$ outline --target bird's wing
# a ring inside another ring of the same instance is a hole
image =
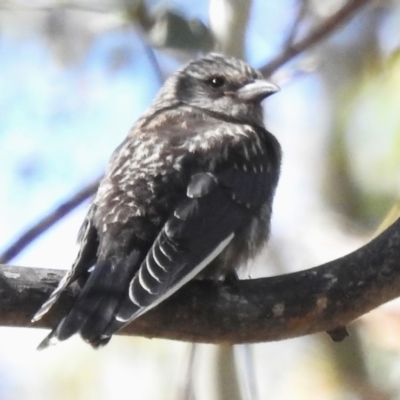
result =
[[[198,173],[193,176],[187,189],[187,198],[179,204],[161,231],[138,271],[130,283],[129,290],[116,313],[115,319],[109,326],[105,334],[110,335],[134,319],[151,309],[170,296],[207,266],[224,250],[234,237],[235,231],[243,225],[250,217],[250,210],[235,200],[232,195],[233,187],[229,188],[221,183],[216,175],[209,173]],[[238,179],[244,178],[239,174]],[[245,179],[252,180],[250,176]],[[239,188],[240,183],[236,182]]]
[[[280,157],[269,159],[262,144],[256,147],[251,140],[243,140],[231,163],[225,163],[213,173],[199,173],[193,176],[187,190],[187,197],[177,208],[160,233],[139,270],[135,275],[129,287],[129,295],[126,295],[116,315],[117,322],[112,323],[106,333],[111,334],[121,327],[154,307],[171,295],[183,285],[195,276],[223,251],[243,224],[249,221],[254,212],[259,212],[262,206],[272,200],[278,178]]]
[[[273,178],[274,171],[270,174],[265,152],[253,148],[250,140],[236,144],[240,150],[231,152],[229,161],[225,158],[212,172],[201,172],[192,176],[187,187],[186,194],[175,207],[150,248],[133,248],[118,260],[106,257],[97,261],[89,277],[70,312],[40,345],[43,349],[54,339],[64,340],[76,332],[80,332],[82,337],[96,347],[107,342],[112,334],[131,321],[154,307],[171,295],[213,261],[233,239],[236,233],[254,214],[272,193],[276,183],[268,180]],[[56,297],[47,303],[51,306],[55,301],[64,287],[86,269],[80,261],[56,291]],[[96,233],[89,223],[86,235],[90,236]],[[237,153],[232,162],[232,153]],[[194,156],[189,149],[188,155]],[[228,153],[221,150],[222,155]]]
[[[244,140],[239,149],[239,153],[228,168],[223,168],[216,173],[216,176],[220,185],[228,190],[233,200],[251,210],[259,209],[267,200],[272,198],[278,179],[279,159],[272,159],[265,154],[266,151],[262,145],[257,148],[248,140]]]
[[[49,298],[41,307],[32,318],[32,322],[38,321],[40,319],[46,314],[59,298],[64,290],[79,277],[88,272],[88,270],[96,263],[96,255],[99,243],[97,231],[92,222],[92,214],[94,211],[92,206],[79,232],[79,237],[80,249],[75,261],[71,268],[64,276],[59,283],[56,289],[52,293]]]
[[[130,283],[129,290],[116,313],[115,320],[111,322],[105,333],[111,335],[129,322],[156,306],[175,292],[187,282],[194,277],[222,252],[233,238],[236,231],[254,215],[272,197],[276,185],[279,160],[268,159],[265,148],[261,145],[256,148],[250,140],[244,140],[236,150],[236,154],[229,163],[225,163],[213,173],[199,173],[193,176],[187,189],[187,198],[180,203],[161,231],[138,271]]]
[[[168,297],[196,275],[221,253],[233,238],[237,228],[241,226],[249,214],[249,210],[233,200],[226,188],[219,185],[216,176],[210,173],[198,173],[193,176],[187,188],[187,197],[181,201],[158,235],[147,255],[135,249],[129,256],[115,264],[109,259],[96,264],[71,311],[38,347],[46,348],[50,343],[66,339],[79,331],[82,337],[94,346],[105,344],[113,334],[129,322],[151,309]]]

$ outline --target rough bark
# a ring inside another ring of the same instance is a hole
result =
[[[240,281],[237,288],[205,281],[194,281],[188,284],[169,299],[125,328],[123,334],[165,338],[188,341],[212,343],[248,343],[278,340],[324,331],[331,332],[332,337],[339,340],[345,337],[344,327],[358,317],[378,306],[400,295],[400,219],[368,244],[346,256],[314,268],[290,274],[268,278]],[[57,270],[8,266],[2,265],[0,269],[0,325],[26,327],[51,327],[67,312],[77,291],[77,287],[72,287],[48,315],[36,324],[31,324],[30,319],[55,286],[64,272]]]

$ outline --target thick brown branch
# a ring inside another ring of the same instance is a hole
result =
[[[282,52],[260,70],[266,78],[283,65],[292,59],[330,35],[335,30],[364,6],[371,2],[370,0],[349,0],[342,8],[310,32],[302,39],[297,42],[285,47]]]
[[[204,281],[191,282],[169,299],[128,326],[122,333],[133,335],[212,343],[239,343],[278,340],[322,331],[345,332],[339,329],[372,309],[400,295],[400,218],[388,229],[364,247],[344,257],[305,271],[269,278],[240,281],[238,290]],[[0,267],[0,325],[27,327],[33,326],[29,320],[63,275],[63,271],[5,266]],[[76,288],[72,288],[48,316],[34,326],[44,327],[54,326],[71,305]]]

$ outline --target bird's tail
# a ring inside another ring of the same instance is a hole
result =
[[[59,283],[56,289],[52,293],[49,298],[40,308],[32,318],[31,321],[33,323],[39,320],[49,311],[59,298],[68,285],[73,282],[74,276],[74,270],[73,268],[66,273]]]
[[[65,289],[78,278],[87,274],[88,269],[95,263],[98,241],[97,232],[93,225],[90,223],[87,217],[79,233],[80,239],[80,250],[74,263],[69,271],[64,276],[59,283],[56,289],[52,293],[49,298],[36,313],[31,320],[31,322],[35,322],[41,319],[52,307],[58,300]]]
[[[111,334],[103,335],[109,325],[114,322],[115,317],[115,313],[119,306],[122,299],[128,290],[129,284],[132,278],[140,266],[142,259],[141,253],[135,250],[124,260],[116,263],[109,260],[98,263],[90,274],[88,279],[78,296],[76,302],[67,316],[63,318],[56,328],[40,343],[38,349],[44,349],[50,345],[67,339],[74,334],[79,332],[84,340],[88,342],[94,347],[98,347],[105,344],[109,341]]]

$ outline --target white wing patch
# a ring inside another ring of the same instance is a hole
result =
[[[144,277],[143,279],[143,274],[144,268],[140,268],[138,275],[139,281],[140,284],[142,288],[143,288],[150,294],[156,294],[151,289],[145,282]]]
[[[221,242],[210,254],[178,282],[152,303],[149,305],[140,309],[128,319],[123,319],[117,315],[116,318],[119,321],[128,323],[135,319],[141,315],[155,307],[173,294],[184,285],[191,280],[223,251],[233,238],[235,233],[231,233],[228,237]],[[130,288],[129,295],[131,301],[135,304],[137,304],[137,300],[135,299],[134,294]],[[140,271],[139,273],[139,279],[140,277]]]

